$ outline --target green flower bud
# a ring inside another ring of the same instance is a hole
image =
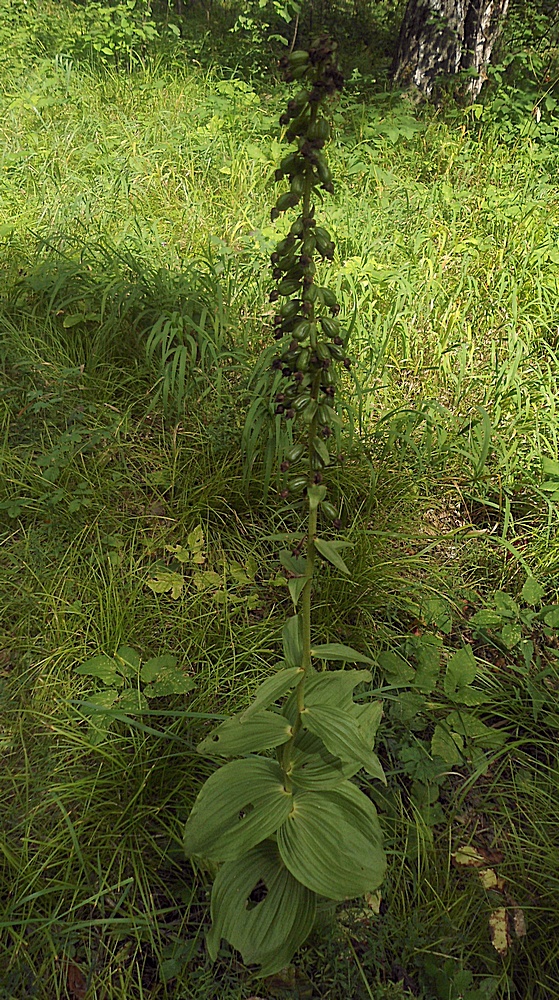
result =
[[[293,335],[296,340],[301,341],[305,340],[310,336],[312,325],[308,320],[302,320],[296,324],[293,329]]]
[[[345,348],[334,344],[330,344],[329,348],[331,356],[336,360],[341,361],[345,358],[346,355]]]
[[[285,458],[288,462],[293,463],[297,462],[305,453],[305,444],[299,443],[295,445],[286,453]]]
[[[276,210],[281,213],[295,206],[301,198],[291,191],[280,195],[275,206]]]
[[[309,365],[310,355],[310,351],[305,348],[300,353],[298,357],[296,367],[298,371],[302,372],[306,371]]]
[[[309,52],[305,50],[293,50],[288,57],[289,64],[292,69],[305,65],[309,62]]]
[[[276,251],[278,258],[286,254],[294,245],[295,240],[293,236],[289,236],[277,243]]]
[[[321,509],[330,522],[338,518],[338,511],[334,505],[327,501],[323,501],[321,504]]]
[[[284,320],[289,320],[293,318],[297,315],[299,308],[299,300],[288,300],[281,304],[279,312],[281,316]]]
[[[338,304],[336,296],[334,292],[330,289],[326,287],[322,287],[321,291],[324,304],[329,307],[334,307]]]
[[[300,65],[295,68],[291,69],[291,75],[294,80],[298,80],[302,78],[307,72],[309,67],[307,63],[307,65]]]
[[[305,187],[305,176],[301,173],[297,173],[293,178],[291,182],[291,192],[299,197],[303,195]]]
[[[340,332],[340,324],[338,319],[332,317],[322,316],[321,315],[320,320],[323,329],[327,336],[332,337],[338,336]]]
[[[316,165],[319,177],[324,186],[332,184],[332,173],[325,159],[321,154],[317,154],[316,161],[317,159]]]
[[[294,294],[300,290],[300,284],[298,280],[294,280],[286,278],[282,280],[279,284],[277,288],[279,295],[284,296],[290,296]]]
[[[325,118],[318,118],[307,134],[309,139],[318,139],[326,142],[330,137],[330,126],[328,122]]]
[[[288,480],[287,485],[289,491],[294,493],[301,492],[308,484],[308,480],[307,476],[303,475],[298,475]]]
[[[304,300],[312,303],[316,301],[318,297],[318,290],[317,286],[313,283],[306,287],[304,291],[303,296]]]

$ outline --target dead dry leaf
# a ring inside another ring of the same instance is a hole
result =
[[[77,965],[68,960],[67,971],[67,990],[71,1000],[85,1000],[87,989],[87,980]]]
[[[509,927],[509,919],[506,907],[499,907],[490,914],[489,923],[491,942],[496,951],[503,957],[506,956],[511,943],[511,939]]]
[[[515,903],[512,908],[512,917],[514,932],[517,937],[521,937],[525,936],[527,932],[525,916],[523,910]]]
[[[379,915],[380,911],[380,907],[382,902],[382,897],[381,893],[378,889],[377,891],[365,894],[365,900],[367,905],[374,914]]]
[[[479,850],[469,845],[458,848],[451,856],[456,865],[462,867],[479,867],[484,866],[487,862]]]
[[[505,880],[492,869],[484,868],[477,871],[482,885],[487,891],[491,890],[503,893],[505,888]]]
[[[490,866],[501,863],[504,857],[502,852],[488,850],[484,848],[471,845],[465,845],[457,848],[455,852],[451,855],[455,865],[463,867],[481,867]]]

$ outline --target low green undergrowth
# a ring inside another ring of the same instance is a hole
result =
[[[292,600],[272,536],[287,529],[288,515],[254,486],[247,495],[238,443],[250,398],[249,369],[272,329],[265,261],[283,230],[266,215],[278,153],[276,85],[168,62],[121,75],[48,49],[22,40],[3,49],[0,98],[3,114],[1,239],[0,548],[0,743],[5,764],[0,780],[3,826],[0,838],[0,997],[79,998],[296,996],[478,1000],[526,996],[543,1000],[557,995],[557,664],[554,609],[557,603],[557,209],[553,136],[536,131],[519,141],[470,110],[457,124],[384,92],[364,103],[354,81],[334,118],[333,168],[339,181],[327,222],[338,248],[324,275],[352,324],[354,367],[342,383],[354,410],[344,432],[344,462],[332,477],[331,494],[352,544],[352,581],[329,569],[316,589],[316,638],[360,648],[374,660],[372,688],[385,704],[379,752],[389,785],[375,794],[390,864],[380,895],[344,906],[336,919],[326,911],[294,965],[277,980],[256,983],[225,946],[213,971],[204,956],[211,879],[186,863],[181,846],[183,823],[209,770],[194,749],[213,724],[244,707],[272,664]],[[173,657],[186,691],[158,694],[142,667],[159,656]],[[491,941],[490,918],[502,910],[500,921],[501,953]],[[126,673],[123,646],[142,657],[139,670]],[[103,656],[107,682],[86,665]]]

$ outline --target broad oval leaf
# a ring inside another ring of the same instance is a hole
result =
[[[452,712],[447,716],[446,723],[451,729],[473,741],[474,745],[489,749],[498,749],[507,741],[507,733],[502,730],[495,729],[486,725],[472,713],[457,710]]]
[[[149,704],[144,694],[136,689],[129,689],[123,691],[120,695],[118,701],[118,709],[120,712],[131,713],[144,711],[149,708]]]
[[[213,962],[217,957],[221,939],[225,938],[231,946],[240,952],[246,964],[260,964],[260,976],[269,976],[283,968],[289,963],[295,951],[306,939],[312,928],[316,913],[316,895],[294,878],[284,864],[275,843],[268,840],[241,857],[222,866],[213,885],[211,904],[212,927],[207,937],[208,951]],[[264,897],[259,901],[250,899],[255,890]]]
[[[270,836],[286,819],[292,805],[292,795],[285,790],[282,770],[275,761],[259,757],[251,757],[228,763],[212,774],[201,789],[185,827],[184,848],[187,856],[198,856],[216,861],[232,860]]]
[[[160,667],[156,678],[153,683],[145,688],[144,692],[147,697],[160,697],[175,694],[184,694],[191,690],[195,685],[194,680],[175,667]]]
[[[299,667],[291,667],[279,671],[265,680],[257,689],[254,700],[241,716],[246,719],[255,712],[267,707],[289,692],[299,681],[304,676],[304,670]]]
[[[105,654],[100,654],[79,665],[75,669],[77,674],[96,677],[102,680],[105,684],[109,685],[120,686],[123,682],[122,677],[118,675],[115,662],[113,659]]]
[[[319,740],[319,753],[308,753],[296,746],[292,750],[291,759],[286,769],[286,773],[291,782],[298,788],[310,790],[329,789],[337,787],[347,779],[348,775],[341,760],[328,752]],[[359,763],[357,769],[361,768]]]
[[[364,741],[355,718],[349,712],[330,706],[308,708],[307,704],[301,715],[302,725],[315,735],[319,737],[330,752],[344,761],[351,762],[359,762],[367,771],[371,775],[386,783],[386,779],[378,758]]]
[[[140,669],[141,662],[141,658],[139,653],[131,647],[120,646],[115,655],[118,662],[118,670],[123,676],[130,677],[136,677]]]
[[[353,691],[357,685],[371,680],[371,673],[367,670],[339,670],[314,673],[305,684],[305,706],[313,707],[330,705],[339,708],[350,708],[354,705],[352,697]]]
[[[403,657],[391,650],[388,650],[381,653],[378,658],[379,665],[387,677],[390,683],[394,685],[407,685],[413,681],[416,671]]]
[[[471,646],[468,644],[451,656],[448,662],[444,682],[444,690],[446,695],[450,698],[456,700],[460,700],[459,695],[462,689],[469,685],[476,678],[477,668],[476,661]]]
[[[439,756],[450,768],[454,765],[463,763],[463,757],[462,752],[464,740],[460,734],[453,732],[443,725],[437,724],[435,727],[431,742],[431,752],[433,756]]]
[[[334,543],[319,538],[315,538],[314,543],[316,549],[324,559],[325,559],[342,572],[346,574],[351,572],[340,555]]]
[[[143,682],[151,682],[159,677],[163,668],[175,667],[177,663],[177,659],[171,654],[163,654],[146,661],[142,666],[140,675]]]
[[[383,706],[381,701],[377,701],[360,705],[354,705],[352,716],[357,719],[358,728],[362,738],[367,746],[373,747],[375,739],[383,714]]]
[[[313,646],[311,653],[316,658],[333,661],[355,662],[360,663],[372,664],[373,660],[364,654],[357,651],[346,645],[338,643],[327,643]]]
[[[547,625],[552,628],[557,628],[559,625],[559,606],[554,606],[546,607],[546,613],[544,617],[544,620]]]
[[[540,602],[544,594],[544,589],[535,578],[528,576],[524,584],[521,593],[523,600],[530,605],[534,605]]]
[[[470,619],[470,622],[480,627],[492,627],[500,625],[502,622],[502,616],[496,612],[489,609],[482,609],[474,614]]]
[[[215,729],[198,745],[197,750],[200,754],[230,756],[273,748],[285,743],[291,738],[293,730],[286,718],[273,712],[259,711],[251,714],[248,718],[244,715],[237,715],[225,721]]]
[[[288,587],[295,611],[296,610],[299,599],[304,588],[307,582],[308,578],[304,577],[295,577],[288,580]]]
[[[277,841],[280,854],[286,866],[298,881],[320,895],[337,900],[354,897],[376,889],[381,883],[386,869],[386,860],[382,845],[382,838],[375,807],[367,797],[348,781],[335,789],[318,792],[296,791],[293,797],[293,807],[286,821],[278,830]]]
[[[295,615],[287,620],[282,631],[284,656],[287,664],[292,667],[300,667],[302,660],[301,620],[299,615]]]
[[[501,638],[505,646],[509,649],[511,649],[519,643],[522,637],[522,628],[520,624],[514,623],[503,625],[501,632]]]

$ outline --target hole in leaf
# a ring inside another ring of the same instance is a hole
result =
[[[253,909],[265,899],[268,893],[268,888],[262,879],[260,879],[255,886],[247,899],[246,908],[249,911]]]
[[[254,807],[252,803],[248,803],[247,805],[240,810],[238,816],[239,820],[243,820],[245,818],[253,811]]]

